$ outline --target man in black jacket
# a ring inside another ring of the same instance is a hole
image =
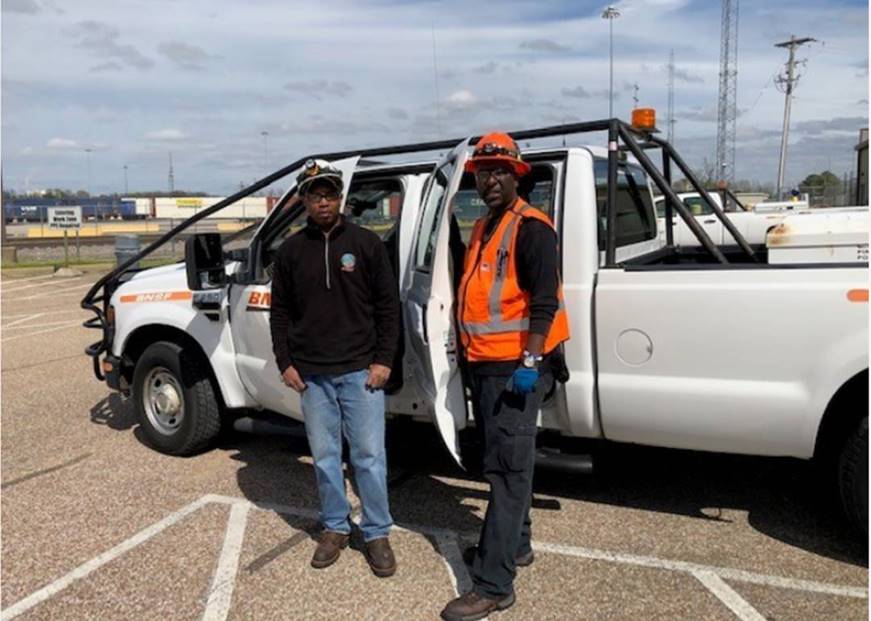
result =
[[[305,427],[314,462],[324,531],[310,565],[321,569],[336,562],[350,535],[350,506],[346,496],[342,465],[342,432],[347,439],[362,507],[361,530],[366,544],[364,553],[373,572],[380,577],[392,576],[397,566],[388,538],[392,520],[388,505],[386,474],[384,384],[388,379],[399,336],[399,313],[398,290],[386,250],[377,235],[345,220],[338,212],[342,201],[343,173],[324,160],[309,160],[296,182],[308,215],[307,226],[287,239],[279,248],[274,265],[270,321],[273,346],[277,364],[286,385],[301,393]]]

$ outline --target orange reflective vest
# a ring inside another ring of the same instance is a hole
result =
[[[518,198],[512,207],[504,212],[497,226],[485,244],[483,238],[487,217],[476,220],[465,257],[464,271],[459,291],[458,316],[461,338],[468,361],[506,361],[519,360],[526,346],[530,317],[529,294],[521,289],[518,281],[515,260],[516,242],[522,218],[534,218],[553,226],[548,217]],[[546,338],[543,353],[548,353],[570,337],[561,284],[558,288],[559,307]]]

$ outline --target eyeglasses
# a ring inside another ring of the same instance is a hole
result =
[[[340,194],[335,191],[324,193],[317,193],[311,192],[305,194],[305,200],[312,203],[317,204],[323,200],[327,200],[329,202],[333,202],[339,199]]]
[[[500,181],[513,174],[509,169],[500,167],[495,169],[483,169],[475,172],[476,179],[481,182],[486,182],[492,177],[493,177]]]

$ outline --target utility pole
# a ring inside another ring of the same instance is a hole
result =
[[[169,193],[172,194],[174,193],[174,176],[172,160],[172,155],[170,151],[169,156],[169,166],[168,181]]]
[[[792,34],[790,40],[776,44],[775,47],[789,48],[789,57],[786,67],[786,76],[778,75],[775,81],[778,86],[785,94],[785,104],[781,148],[776,191],[777,199],[782,199],[783,184],[784,180],[786,161],[792,93],[800,77],[795,74],[795,49],[803,45],[817,40],[807,37],[798,39]]]
[[[638,95],[639,91],[639,86],[637,82],[636,81],[633,85],[634,90],[633,99],[634,105],[634,109],[638,108],[639,99]]]
[[[674,125],[675,123],[674,114],[674,51],[675,50],[671,49],[669,58],[668,71],[668,94],[667,117],[667,124],[668,128],[667,133],[667,141],[674,146]]]
[[[124,173],[124,192],[125,198],[128,194],[128,174],[127,176],[128,169],[128,165],[125,164],[123,167]]]
[[[718,104],[718,122],[716,152],[716,166],[715,175],[719,181],[734,182],[736,125],[737,115],[737,51],[738,29],[738,0],[722,0],[719,85]]]

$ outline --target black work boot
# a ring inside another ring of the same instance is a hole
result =
[[[513,593],[502,599],[493,599],[480,595],[473,590],[448,603],[441,613],[441,618],[447,621],[473,621],[484,618],[493,612],[500,611],[508,608],[514,604],[516,598]]]
[[[339,558],[342,549],[347,547],[350,535],[331,531],[324,531],[319,542],[311,561],[311,567],[318,569],[326,568],[331,565]]]
[[[383,537],[367,542],[365,545],[364,554],[369,565],[374,574],[379,577],[390,577],[395,573],[397,565],[395,557],[387,537]]]

